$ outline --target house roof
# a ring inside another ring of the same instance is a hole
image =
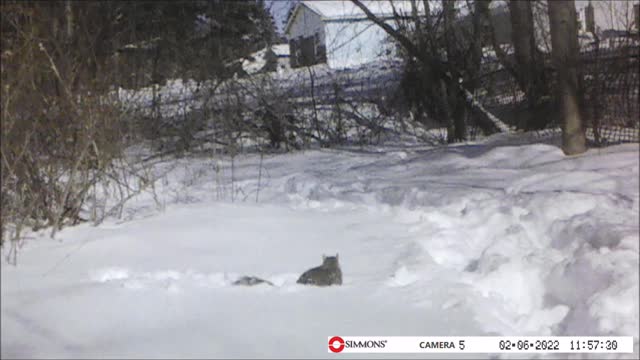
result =
[[[357,6],[351,1],[302,1],[302,3],[321,16],[325,20],[353,19],[354,18],[366,18],[366,14]],[[394,15],[394,7],[399,14],[407,15],[411,14],[411,1],[396,1],[363,1],[363,4],[373,13],[378,16],[390,16]],[[419,8],[422,11],[422,2],[415,1]]]
[[[350,0],[316,0],[310,1],[306,0],[299,2],[296,6],[285,27],[284,32],[286,34],[294,20],[303,7],[305,7],[319,15],[322,21],[340,21],[361,20],[367,18],[366,14]],[[400,15],[407,16],[411,14],[411,1],[407,0],[384,0],[370,1],[361,1],[373,14],[379,17],[386,18],[390,17],[394,15],[394,11]],[[416,1],[419,13],[424,13],[423,1]]]

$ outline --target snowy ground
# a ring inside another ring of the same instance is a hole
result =
[[[616,357],[638,359],[639,173],[639,144],[619,145],[568,158],[553,144],[528,144],[520,138],[497,136],[481,142],[448,147],[391,146],[310,151],[264,157],[261,172],[259,155],[236,157],[232,183],[229,160],[183,159],[158,185],[160,209],[149,194],[132,201],[121,219],[111,219],[97,228],[87,224],[63,230],[53,241],[43,233],[34,233],[19,253],[18,266],[1,264],[1,357],[209,357],[336,357],[326,352],[328,335],[619,335],[635,337],[634,353]],[[321,262],[321,255],[339,252],[345,284],[341,287],[315,288],[294,284],[299,274]],[[230,284],[240,275],[256,275],[272,281],[276,286],[237,287]]]

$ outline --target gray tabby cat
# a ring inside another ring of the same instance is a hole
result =
[[[297,281],[297,283],[301,284],[321,286],[342,285],[342,274],[339,262],[339,256],[337,253],[336,256],[327,256],[323,255],[323,261],[322,265],[308,270],[301,275]]]

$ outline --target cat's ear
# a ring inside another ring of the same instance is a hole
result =
[[[340,254],[336,253],[336,260],[339,260],[339,255]]]

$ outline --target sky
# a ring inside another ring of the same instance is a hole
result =
[[[270,11],[274,18],[277,28],[277,30],[281,33],[284,27],[284,23],[287,13],[288,9],[295,4],[297,0],[266,0],[265,5]]]

